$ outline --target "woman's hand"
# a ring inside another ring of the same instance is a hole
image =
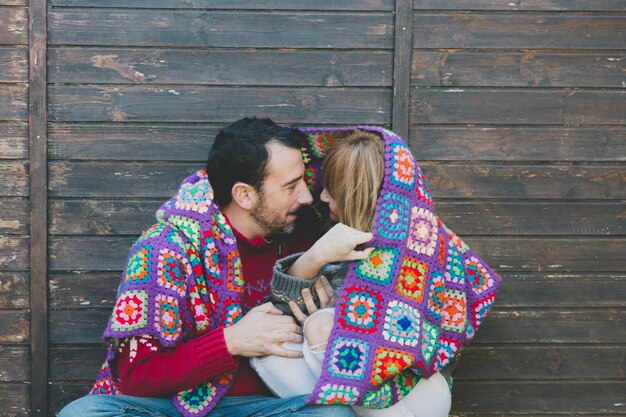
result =
[[[314,285],[320,301],[320,307],[321,309],[333,306],[335,305],[337,297],[332,287],[326,277],[321,276]],[[294,301],[289,301],[289,306],[296,319],[297,319],[302,325],[308,316],[318,311],[318,309],[313,300],[311,292],[308,288],[302,289],[302,294],[308,313],[308,315],[304,313]]]

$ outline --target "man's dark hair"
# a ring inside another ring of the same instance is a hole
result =
[[[222,207],[226,206],[232,201],[231,190],[233,185],[237,182],[243,182],[252,186],[255,190],[260,191],[266,175],[266,169],[268,158],[267,143],[274,141],[290,148],[299,149],[304,145],[305,135],[297,129],[279,126],[269,119],[243,118],[223,128],[217,135],[209,154],[206,167],[208,178],[213,188],[216,202]]]

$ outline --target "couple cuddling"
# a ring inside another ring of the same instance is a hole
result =
[[[277,125],[267,119],[245,118],[220,130],[210,151],[206,168],[185,179],[174,196],[157,211],[157,224],[145,232],[132,247],[121,280],[114,309],[104,335],[110,349],[91,394],[74,401],[62,410],[59,416],[206,416],[447,416],[450,406],[450,376],[462,346],[468,344],[492,305],[500,278],[436,217],[426,182],[406,145],[394,133],[375,127],[317,129],[296,129]]]

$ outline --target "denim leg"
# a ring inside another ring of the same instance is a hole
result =
[[[224,397],[210,413],[209,417],[226,417],[230,416],[245,417],[284,417],[288,416],[301,417],[355,417],[356,415],[349,406],[311,406],[306,404],[305,400],[307,396],[303,395],[283,399],[279,398],[264,396],[256,396]]]
[[[87,395],[72,402],[66,406],[59,412],[58,417],[138,417],[179,417],[180,415],[172,403],[170,398],[152,398],[117,395]]]

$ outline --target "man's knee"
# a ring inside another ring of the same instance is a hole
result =
[[[92,407],[93,395],[88,395],[83,397],[79,398],[68,404],[58,413],[58,417],[77,417],[89,415],[90,411],[92,411]]]
[[[332,409],[329,413],[324,415],[324,417],[357,417],[357,415],[351,407],[347,406],[330,406],[329,409]]]

